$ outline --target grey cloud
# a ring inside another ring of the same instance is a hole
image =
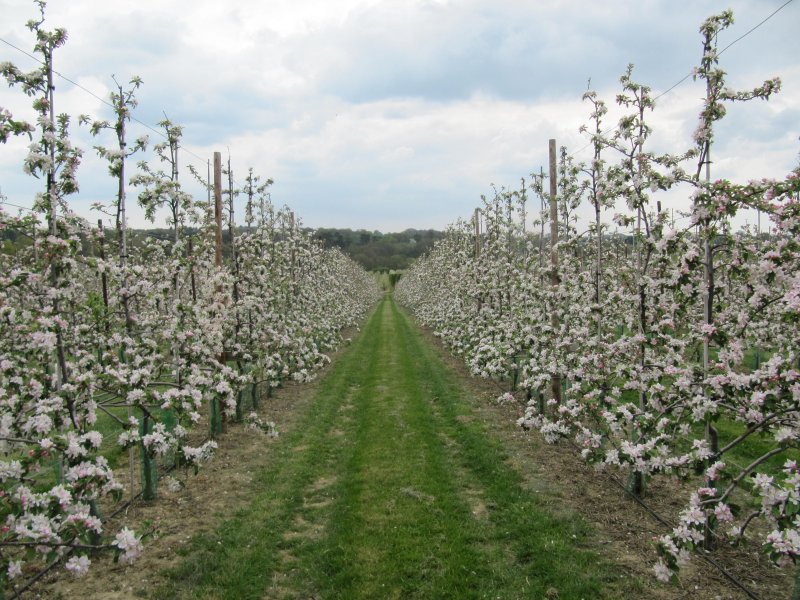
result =
[[[701,48],[698,28],[705,18],[720,9],[711,1],[679,5],[651,2],[559,3],[557,11],[542,3],[467,1],[442,5],[429,4],[413,10],[400,3],[385,2],[353,14],[338,28],[321,30],[286,40],[291,49],[286,59],[288,67],[316,80],[320,92],[333,94],[351,102],[368,102],[394,97],[416,97],[436,101],[466,99],[477,93],[515,100],[533,100],[543,96],[580,95],[591,76],[593,88],[617,81],[629,62],[634,62],[640,81],[662,91],[685,74],[699,61]],[[746,4],[739,7],[743,23],[752,24],[769,8],[765,2],[757,12]],[[796,37],[784,25],[777,24],[789,46],[797,47]],[[725,40],[744,31],[735,28]]]
[[[382,4],[355,15],[335,31],[327,30],[299,40],[290,60],[291,68],[316,71],[320,90],[338,95],[351,102],[365,102],[394,97],[418,97],[439,101],[468,98],[477,93],[512,99],[533,99],[543,95],[580,94],[591,76],[596,83],[616,79],[630,61],[641,60],[648,71],[654,63],[663,64],[665,55],[675,47],[676,39],[663,28],[675,29],[686,24],[675,17],[661,17],[662,30],[658,36],[640,34],[622,35],[625,30],[636,31],[637,20],[646,18],[641,11],[603,18],[597,11],[568,11],[555,15],[536,9],[535,5],[494,4],[491,11],[480,3],[469,2],[425,8],[417,11],[389,10]]]

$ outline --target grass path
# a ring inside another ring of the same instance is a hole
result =
[[[328,372],[307,412],[299,419],[296,428],[268,450],[275,455],[270,468],[253,474],[252,501],[209,535],[198,537],[184,549],[166,584],[154,592],[153,597],[254,599],[263,598],[615,598],[624,595],[610,583],[617,580],[614,569],[591,550],[591,534],[575,515],[558,513],[547,493],[530,489],[509,463],[502,447],[475,417],[458,379],[444,364],[390,297],[381,302],[356,340]]]

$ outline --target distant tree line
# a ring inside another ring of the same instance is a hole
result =
[[[326,247],[337,247],[370,271],[379,271],[386,272],[406,269],[413,260],[430,250],[435,242],[443,237],[443,232],[431,229],[427,230],[408,229],[398,233],[385,233],[374,231],[326,228],[314,230],[313,235]],[[10,228],[0,229],[0,243],[4,252],[13,254],[19,249],[32,243],[31,231],[20,231]],[[133,248],[137,247],[147,238],[171,239],[172,230],[163,228],[129,229],[129,242]],[[230,252],[230,241],[229,232],[226,227],[223,231],[223,254],[226,258]],[[112,228],[106,231],[107,243],[114,244],[116,234]],[[191,237],[198,231],[192,227],[185,227],[184,236]],[[247,230],[243,227],[238,227],[239,234]]]
[[[408,267],[412,261],[429,250],[435,242],[443,237],[443,232],[431,229],[425,230],[408,229],[397,233],[385,233],[374,231],[328,228],[321,228],[314,231],[314,238],[321,240],[326,247],[337,247],[363,266],[366,270],[377,271],[402,270]]]

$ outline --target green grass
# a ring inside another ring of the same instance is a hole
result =
[[[720,460],[730,463],[731,468],[739,467],[744,468],[774,448],[775,444],[774,438],[771,434],[755,433],[723,455]],[[719,446],[723,448],[746,431],[748,425],[725,416],[716,420],[712,425],[717,429]],[[758,471],[774,474],[780,473],[787,459],[800,460],[800,450],[789,449],[784,452],[768,459],[758,467]],[[742,365],[746,372],[756,368],[773,355],[773,351],[751,348],[744,353]],[[691,448],[691,440],[704,438],[705,426],[701,423],[695,423],[691,428],[691,437],[679,442],[678,448],[687,451]],[[639,405],[639,391],[623,389],[621,401]],[[712,346],[710,356],[712,363],[718,360],[719,348]],[[670,386],[674,382],[672,377],[664,376],[660,380],[661,385]],[[700,357],[703,347],[699,347],[696,353]],[[616,385],[623,388],[624,381],[618,381]],[[746,479],[745,486],[749,485]]]
[[[152,597],[201,598],[323,597],[328,598],[538,598],[557,593],[559,598],[617,598],[626,595],[612,585],[621,573],[590,549],[593,535],[576,515],[553,512],[558,500],[549,494],[529,492],[520,474],[508,464],[505,450],[472,415],[469,399],[457,380],[389,297],[379,305],[362,332],[319,385],[315,398],[292,432],[273,445],[272,467],[255,474],[249,505],[228,518],[211,534],[195,538],[184,550],[182,562],[168,573],[167,583],[152,592]],[[628,578],[626,592],[637,594]]]
[[[102,434],[103,438],[100,448],[99,453],[106,458],[113,469],[126,469],[128,465],[128,451],[120,446],[117,440],[123,429],[119,422],[104,411],[97,410],[97,420],[93,428]],[[155,418],[166,426],[167,430],[173,429],[177,423],[174,411],[155,408],[150,410]],[[119,420],[128,421],[128,407],[111,407],[106,409]],[[166,465],[171,465],[173,460],[169,455],[158,461]],[[134,408],[134,415],[140,416],[142,412]]]
[[[117,439],[122,430],[118,422],[102,410],[97,410],[97,421],[89,428],[102,434],[103,439],[97,454],[101,455],[109,461],[109,465],[115,470],[127,468],[127,451],[119,446]],[[59,482],[61,467],[59,461],[51,461],[50,466],[33,475],[35,479],[34,490],[40,492],[51,488]],[[154,412],[166,425],[170,429],[175,426],[176,421],[171,411],[163,411],[157,408]],[[112,407],[107,410],[120,419],[127,420],[127,407]],[[8,461],[18,457],[19,453],[10,453],[4,458]]]
[[[722,461],[734,463],[740,467],[746,467],[771,450],[776,447],[774,436],[760,433],[754,433],[738,445],[727,452],[721,457]],[[723,447],[728,443],[734,440],[746,431],[747,427],[744,423],[723,419],[719,419],[714,425],[718,432],[719,440],[719,446]],[[794,449],[788,449],[782,453],[770,458],[757,467],[757,471],[775,474],[780,473],[787,459],[800,460],[800,452]]]

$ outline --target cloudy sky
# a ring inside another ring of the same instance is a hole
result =
[[[238,0],[225,3],[205,0],[49,0],[47,23],[68,29],[69,41],[56,55],[56,70],[102,98],[108,97],[114,75],[122,82],[138,74],[144,81],[135,118],[153,127],[165,115],[184,127],[183,167],[191,163],[203,172],[214,151],[229,152],[235,177],[241,183],[249,167],[274,181],[272,200],[292,207],[309,227],[345,227],[398,231],[408,227],[440,228],[469,213],[494,186],[514,187],[546,163],[549,137],[576,152],[587,145],[578,128],[588,120],[589,106],[580,99],[588,84],[612,106],[627,63],[635,63],[634,78],[660,93],[689,73],[700,57],[699,25],[707,16],[731,7],[737,23],[718,40],[721,48],[739,38],[783,4],[786,0],[611,0],[600,2],[552,0]],[[722,54],[731,87],[750,88],[773,76],[781,76],[784,90],[774,100],[732,107],[720,126],[714,157],[714,176],[742,180],[783,176],[797,165],[800,148],[800,2],[790,2],[781,12]],[[653,116],[653,149],[676,152],[688,148],[705,88],[690,79],[660,99]],[[89,205],[112,197],[116,188],[91,148],[97,142],[75,126],[75,141],[86,150],[80,173],[81,193],[70,200],[76,211],[96,220]],[[25,144],[19,139],[0,147],[0,190],[10,204],[28,205],[41,184],[20,171]],[[37,15],[31,0],[0,0],[0,39],[29,51],[34,44],[24,22]],[[110,118],[108,109],[90,94],[59,78],[56,111]],[[0,86],[0,104],[19,117],[30,115],[29,101],[17,90]],[[0,41],[0,61],[10,61],[26,71],[36,66],[30,58]],[[181,176],[191,192],[205,194],[182,169]],[[130,215],[134,227],[146,224],[140,211]],[[150,133],[142,125],[133,124],[131,134]],[[664,202],[680,208],[683,198],[671,197]],[[588,160],[586,148],[576,156]]]

